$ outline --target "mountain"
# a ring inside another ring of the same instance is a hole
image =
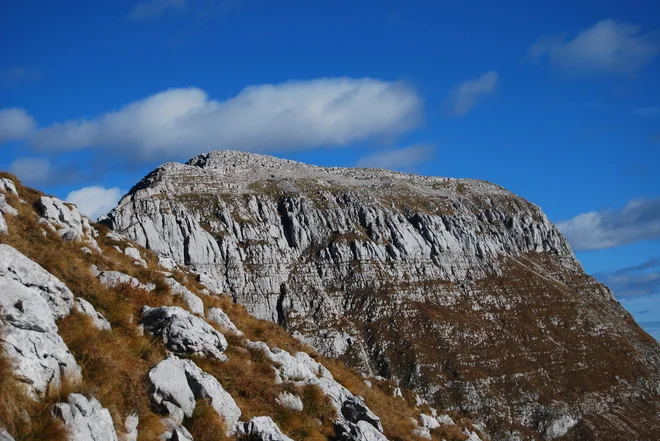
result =
[[[336,358],[370,376],[386,378],[417,393],[437,407],[467,414],[482,424],[495,440],[654,440],[660,438],[660,346],[642,330],[614,298],[608,288],[585,274],[561,233],[551,224],[540,208],[501,187],[484,181],[419,176],[372,169],[323,168],[266,156],[232,151],[217,151],[195,157],[185,164],[166,163],[140,181],[103,220],[103,224],[155,253],[163,266],[190,269],[209,290],[225,293],[254,316],[274,322],[327,357]]]
[[[204,287],[186,266],[163,268],[156,253],[82,216],[75,206],[25,187],[12,175],[0,173],[0,441],[223,441],[227,440],[278,441],[360,441],[487,440],[483,428],[458,411],[441,412],[414,393],[385,378],[364,376],[319,354],[274,324],[254,317],[227,296]]]

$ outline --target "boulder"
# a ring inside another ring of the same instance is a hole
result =
[[[7,245],[0,245],[0,322],[4,327],[0,341],[6,353],[13,362],[15,374],[20,381],[26,383],[28,393],[35,398],[39,398],[50,392],[60,388],[65,377],[72,382],[78,382],[81,377],[80,369],[65,343],[57,333],[57,326],[55,320],[69,314],[73,303],[73,295],[60,281],[21,253]]]
[[[279,428],[270,417],[262,416],[252,418],[249,422],[240,424],[238,430],[240,434],[252,440],[267,441],[293,441],[293,440],[281,432]]]
[[[4,428],[0,428],[0,441],[15,441],[15,440]]]
[[[420,423],[422,427],[425,427],[431,430],[438,428],[440,425],[439,421],[434,417],[430,415],[422,414],[421,413],[419,417],[420,419]]]
[[[276,400],[282,406],[288,409],[293,411],[302,412],[304,408],[303,403],[300,397],[296,395],[286,392],[282,392]]]
[[[139,418],[137,414],[133,413],[128,415],[125,419],[124,424],[124,429],[125,433],[122,441],[137,441],[138,437],[138,432]]]
[[[75,309],[79,312],[88,316],[92,319],[92,322],[97,329],[107,331],[111,331],[111,325],[104,316],[95,310],[94,306],[85,300],[81,298],[77,298],[75,302]]]
[[[356,423],[345,421],[340,421],[335,423],[335,432],[338,441],[387,441],[387,438],[378,430],[372,425],[364,421],[359,421]]]
[[[8,226],[5,219],[4,218],[4,217],[1,212],[0,215],[0,234],[7,234],[8,232]]]
[[[440,424],[445,425],[455,425],[455,423],[452,418],[449,415],[443,414],[441,415],[436,416],[436,419]]]
[[[66,403],[58,403],[53,406],[52,412],[54,416],[62,421],[67,429],[70,441],[118,441],[112,419],[109,411],[101,406],[98,400],[93,397],[88,398],[80,394],[70,394]]]
[[[81,214],[74,205],[67,205],[62,201],[54,197],[42,196],[37,203],[37,207],[43,219],[54,228],[61,237],[67,241],[81,241],[85,242],[95,250],[99,252],[101,251],[95,239],[98,234],[96,230],[91,226],[89,220]]]
[[[194,294],[184,286],[172,278],[166,278],[165,281],[170,287],[173,295],[181,297],[184,302],[191,312],[203,316],[204,312],[204,305],[202,301],[199,297]]]
[[[238,329],[227,315],[221,308],[216,307],[212,307],[207,310],[206,315],[206,319],[210,322],[215,324],[219,326],[223,332],[232,333],[241,336],[243,335],[243,332]]]
[[[34,289],[48,304],[55,319],[63,318],[69,314],[74,305],[74,296],[65,284],[51,274],[42,267],[15,249],[8,245],[0,244],[0,278],[12,279],[27,287]]]
[[[10,193],[15,195],[18,196],[18,192],[14,183],[11,179],[5,178],[0,178],[0,192],[5,193]]]
[[[8,203],[7,202],[4,194],[0,193],[0,214],[18,215],[18,211]]]
[[[152,400],[158,409],[162,412],[169,415],[174,422],[180,424],[183,417],[191,417],[196,406],[196,400],[203,399],[207,400],[226,424],[229,434],[233,431],[241,415],[240,409],[232,398],[222,387],[217,379],[203,371],[192,361],[178,358],[174,355],[170,355],[151,370],[149,374],[149,379],[153,390]]]
[[[152,283],[144,284],[134,277],[118,271],[100,271],[97,277],[103,285],[109,288],[113,288],[122,284],[129,284],[136,288],[142,289],[148,291],[153,291],[156,286]]]
[[[146,268],[147,267],[147,263],[142,257],[140,253],[136,248],[129,246],[122,250],[124,254],[131,258],[138,264]]]
[[[152,308],[145,306],[142,311],[142,317],[140,321],[146,331],[156,336],[161,337],[166,347],[173,352],[202,356],[214,357],[222,361],[227,359],[223,352],[227,347],[227,342],[224,336],[202,319],[190,313],[179,307],[160,307]]]

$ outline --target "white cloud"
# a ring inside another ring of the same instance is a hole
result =
[[[71,192],[66,196],[66,201],[75,204],[82,213],[94,221],[100,216],[106,213],[115,207],[124,192],[117,187],[110,188],[106,188],[99,186],[91,186],[82,188]]]
[[[142,20],[158,18],[165,13],[170,12],[180,12],[185,10],[187,6],[187,0],[143,0],[135,4],[129,12],[129,17],[134,20]]]
[[[422,117],[422,101],[410,86],[397,82],[386,82],[373,79],[327,78],[307,81],[297,81],[248,87],[232,98],[225,101],[210,100],[204,91],[194,88],[168,90],[131,103],[120,109],[90,120],[80,119],[57,124],[39,130],[32,140],[33,145],[41,148],[62,150],[101,147],[128,152],[143,159],[174,159],[214,149],[236,149],[254,151],[309,149],[325,146],[341,146],[371,138],[398,134],[418,126]]]
[[[356,164],[357,167],[370,168],[377,168],[397,170],[406,169],[429,159],[433,156],[433,147],[428,145],[419,144],[399,149],[376,152],[359,159]]]
[[[454,116],[465,116],[477,103],[481,99],[485,96],[494,93],[499,82],[498,72],[490,71],[483,74],[478,78],[469,80],[454,87],[443,103],[446,108],[449,115]]]
[[[660,198],[656,199],[641,199],[631,200],[623,209],[616,211],[604,211],[583,213],[569,220],[557,223],[558,227],[566,237],[575,251],[609,248],[636,242],[660,238]]]
[[[9,167],[10,172],[16,175],[24,182],[28,184],[36,184],[43,183],[51,177],[52,168],[50,162],[47,158],[17,158]]]
[[[608,19],[598,22],[593,26],[580,32],[574,39],[566,42],[562,36],[550,37],[542,37],[530,48],[529,57],[537,61],[546,55],[551,63],[572,74],[584,74],[603,73],[629,75],[634,75],[654,58],[660,50],[660,45],[647,34],[640,34],[641,28],[637,25],[620,22],[612,19]]]
[[[33,133],[36,127],[36,123],[32,117],[23,109],[19,108],[7,108],[3,109],[0,109],[0,144],[9,141],[19,140],[27,138]]]

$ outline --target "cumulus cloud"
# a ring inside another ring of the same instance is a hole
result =
[[[538,61],[545,57],[554,65],[569,73],[576,74],[608,74],[633,75],[654,59],[660,50],[660,45],[657,40],[657,36],[653,34],[642,34],[640,26],[621,22],[611,19],[598,22],[593,26],[580,32],[574,39],[567,42],[563,36],[541,37],[529,50],[529,58]]]
[[[377,168],[397,170],[406,169],[430,159],[433,155],[433,147],[429,145],[419,144],[403,148],[376,152],[359,159],[356,164],[356,167],[369,168]]]
[[[168,12],[180,12],[185,10],[187,6],[187,0],[144,0],[136,3],[129,12],[129,17],[134,20],[144,20],[157,18]]]
[[[596,278],[610,287],[616,297],[620,298],[625,297],[633,297],[660,294],[660,258],[652,258],[641,264],[620,269],[612,272],[594,274]]]
[[[371,79],[330,78],[247,87],[235,97],[225,101],[211,100],[204,91],[194,88],[168,90],[131,103],[120,109],[90,120],[80,119],[52,125],[39,130],[31,141],[39,148],[64,150],[98,147],[127,151],[144,159],[176,158],[214,149],[236,149],[254,151],[309,149],[324,146],[339,146],[375,137],[397,134],[412,129],[419,124],[422,113],[422,103],[415,91],[405,84]]]
[[[82,188],[71,192],[66,196],[66,201],[75,204],[81,212],[92,220],[96,220],[100,216],[106,213],[115,207],[124,192],[117,187],[110,188],[106,188],[99,186],[91,186]]]
[[[443,104],[446,109],[448,114],[452,116],[465,116],[482,98],[495,92],[499,81],[498,73],[494,71],[490,71],[483,74],[478,78],[469,80],[454,87],[446,99]]]
[[[18,108],[6,108],[4,109],[0,109],[0,144],[5,142],[19,140],[27,138],[33,133],[36,127],[36,122],[24,109]]]
[[[557,223],[558,227],[566,237],[573,249],[577,251],[602,249],[614,247],[631,243],[660,238],[660,198],[654,199],[639,199],[631,200],[622,210],[583,213],[569,220]]]
[[[9,170],[20,179],[27,184],[41,184],[47,181],[51,178],[52,168],[50,161],[46,158],[18,158],[9,166]]]

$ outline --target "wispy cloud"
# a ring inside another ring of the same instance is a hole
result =
[[[646,118],[660,118],[660,107],[658,106],[648,106],[646,107],[639,107],[634,109],[633,112],[639,116]]]
[[[654,199],[633,199],[623,208],[619,210],[609,210],[583,213],[569,220],[560,222],[556,224],[576,251],[610,248],[631,243],[660,238],[660,198]]]
[[[177,13],[184,12],[187,7],[187,0],[144,0],[136,3],[129,12],[129,17],[134,20],[149,20],[158,18],[165,14],[170,12]]]
[[[397,82],[387,82],[373,79],[327,78],[307,81],[296,81],[247,87],[235,97],[225,101],[211,100],[204,91],[194,88],[168,90],[131,103],[118,110],[90,119],[80,119],[56,124],[39,130],[31,140],[32,144],[40,149],[69,150],[103,146],[116,154],[129,154],[132,160],[173,159],[190,156],[207,150],[228,148],[252,151],[293,150],[312,149],[325,146],[342,146],[372,138],[391,136],[410,130],[419,125],[423,114],[422,101],[409,85]]]
[[[32,135],[36,127],[36,123],[32,117],[28,114],[26,110],[19,108],[7,108],[3,109],[0,109],[0,144],[10,141],[25,139]]]
[[[166,15],[179,15],[188,14],[199,19],[203,19],[213,17],[214,15],[221,14],[234,7],[241,1],[239,0],[144,0],[135,4],[128,13],[128,17],[133,20],[139,21],[144,20],[154,20]]]
[[[7,85],[12,85],[20,82],[26,80],[35,80],[40,77],[40,74],[26,67],[21,66],[7,69],[0,71],[0,83]]]
[[[32,185],[39,184],[43,184],[51,178],[52,168],[50,161],[46,158],[27,158],[19,158],[10,164],[9,168],[10,172],[17,176],[26,183]]]
[[[417,144],[405,148],[382,151],[375,152],[362,158],[357,161],[356,166],[366,168],[377,168],[397,170],[403,170],[408,169],[418,164],[429,160],[434,155],[434,150],[432,146],[424,144]]]
[[[477,78],[466,81],[454,87],[443,103],[448,115],[453,116],[464,116],[482,99],[486,96],[494,93],[499,83],[499,77],[497,72],[493,71],[489,71]]]
[[[110,188],[106,188],[99,186],[91,186],[82,188],[71,192],[66,196],[66,201],[75,204],[81,212],[92,220],[96,220],[100,216],[106,213],[116,206],[124,192],[117,187]]]
[[[655,58],[660,51],[660,46],[655,35],[650,33],[643,34],[640,26],[622,22],[612,19],[608,19],[599,22],[587,29],[583,30],[571,40],[567,41],[563,35],[542,37],[529,49],[528,56],[531,60],[538,61],[547,57],[551,63],[566,72],[577,75],[600,74],[634,75]]]
[[[660,258],[651,258],[641,264],[624,268],[611,272],[593,274],[597,279],[608,285],[617,298],[628,297],[633,297],[660,294]]]

